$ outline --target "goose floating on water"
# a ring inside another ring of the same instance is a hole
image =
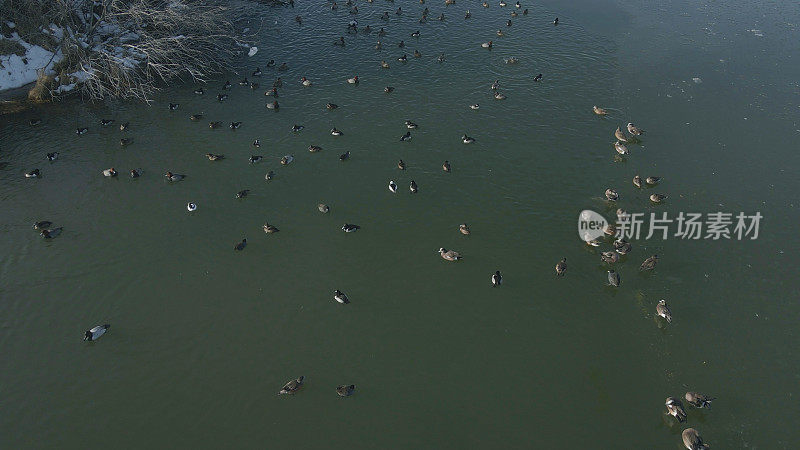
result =
[[[686,413],[682,404],[679,400],[673,397],[668,397],[665,402],[665,405],[667,409],[667,415],[670,415],[674,417],[680,422],[685,422],[687,418]]]
[[[94,341],[101,337],[110,327],[109,323],[103,325],[95,326],[89,330],[85,331],[83,341]]]
[[[695,407],[700,408],[705,408],[710,407],[711,401],[716,399],[710,396],[697,392],[690,391],[685,393],[685,400],[690,404]]]
[[[702,450],[707,449],[710,447],[704,443],[699,433],[696,429],[692,428],[686,428],[682,433],[682,440],[686,449],[691,450]]]

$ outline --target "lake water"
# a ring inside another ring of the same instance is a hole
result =
[[[298,2],[296,9],[266,9],[256,56],[240,61],[242,75],[260,66],[264,73],[256,92],[234,84],[225,103],[215,101],[224,76],[198,97],[190,83],[165,88],[150,106],[129,102],[84,103],[73,99],[0,118],[0,231],[1,448],[75,448],[100,445],[118,448],[682,448],[680,432],[694,426],[713,448],[798,448],[798,393],[797,199],[800,9],[792,2],[525,1],[530,13],[504,26],[514,6],[482,8],[478,2],[359,2],[358,24],[387,28],[383,51],[374,50],[377,34],[346,35],[347,7],[331,12],[324,1]],[[631,212],[762,213],[758,240],[634,239],[632,252],[616,265],[623,282],[618,289],[609,288],[599,253],[578,239],[575,220],[582,209],[593,209],[612,219],[615,208],[602,199],[606,187],[617,188],[620,206]],[[664,398],[698,390],[718,398],[711,410],[688,409],[688,424],[677,425],[664,415]],[[614,160],[613,130],[631,121],[648,131],[623,162]],[[288,63],[277,112],[266,109],[263,93],[279,73],[265,67],[269,59]],[[30,225],[47,218],[65,233],[45,242]],[[664,176],[658,188],[637,190],[630,181],[635,174]],[[303,374],[307,382],[295,396],[276,395],[285,382]],[[84,330],[108,322],[111,330],[96,343],[81,341]],[[674,316],[671,325],[654,316],[656,302],[666,298]],[[464,260],[449,264],[436,253],[441,246],[462,252]],[[127,121],[134,144],[121,149],[117,124]],[[639,264],[652,253],[661,256],[655,272],[640,273]],[[419,124],[411,142],[399,142],[407,118]],[[497,78],[508,99],[496,102],[488,87]],[[168,184],[161,175],[167,170],[188,175],[185,181]],[[354,396],[338,398],[335,386],[355,383]],[[333,302],[333,289],[342,289],[352,301],[348,306]],[[565,278],[556,277],[553,267],[564,256],[569,263]],[[496,269],[503,272],[504,285],[493,290],[488,279]],[[670,196],[656,207],[647,199],[655,191]],[[593,104],[613,109],[607,118],[592,114]],[[266,220],[282,230],[269,236],[260,229]],[[431,9],[429,24],[416,23],[425,5]],[[25,179],[23,173],[38,166],[42,179]],[[344,222],[362,225],[357,233],[342,233]],[[208,162],[206,152],[226,154],[224,161]],[[100,176],[110,166],[121,172],[117,179]],[[293,153],[295,162],[283,168],[278,159]],[[126,176],[136,166],[145,171],[139,180]],[[471,225],[470,237],[457,232],[462,221]],[[248,165],[250,154],[263,154],[264,162]],[[396,195],[386,189],[391,178],[401,186]],[[317,212],[320,201],[331,205],[330,215]],[[469,146],[459,142],[464,132],[477,140]],[[243,237],[249,241],[243,252],[232,249]],[[100,127],[101,118],[116,118],[115,126]],[[418,195],[407,192],[411,179],[420,186]],[[208,120],[222,121],[224,128],[209,130]],[[252,190],[246,199],[233,199],[242,188]],[[231,120],[244,122],[238,131],[225,127]],[[190,122],[188,115],[203,112],[204,121]],[[61,152],[55,163],[44,160],[51,151]],[[395,168],[400,157],[409,165],[404,173]],[[356,87],[344,81],[355,74],[362,80]],[[76,126],[89,126],[87,135],[75,135]],[[452,173],[440,170],[444,159],[452,163]],[[189,200],[199,204],[195,213],[185,211]],[[294,123],[306,125],[300,134],[289,131]],[[311,88],[299,85],[301,75],[313,81]],[[331,44],[345,34],[345,49]],[[493,39],[492,51],[479,45]]]

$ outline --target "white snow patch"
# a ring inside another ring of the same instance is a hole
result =
[[[17,33],[12,33],[11,40],[17,42],[26,49],[26,54],[21,57],[15,54],[5,55],[0,55],[0,91],[20,87],[33,82],[37,80],[38,70],[44,69],[46,74],[52,74],[52,68],[54,64],[61,60],[62,56],[60,50],[54,57],[53,53],[39,46],[29,44],[21,39]]]

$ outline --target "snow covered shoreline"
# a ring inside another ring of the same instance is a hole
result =
[[[40,70],[44,70],[45,75],[54,75],[52,67],[62,59],[60,50],[55,53],[47,50],[40,46],[27,43],[14,31],[10,39],[4,38],[20,45],[25,49],[25,55],[10,54],[0,55],[0,92],[18,88],[36,82]],[[14,29],[14,23],[8,22],[8,27]]]

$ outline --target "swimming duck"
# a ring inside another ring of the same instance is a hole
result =
[[[50,153],[47,153],[46,156],[47,160],[53,162],[51,161],[55,161],[58,158],[59,154],[58,152],[54,152]]]
[[[632,123],[628,123],[627,125],[627,129],[630,134],[635,136],[639,136],[645,133],[645,131],[640,129],[637,127]]]
[[[283,165],[287,165],[293,162],[294,158],[293,155],[286,155],[281,158],[280,163]]]
[[[437,18],[438,21],[443,21],[445,20],[445,16],[444,13],[441,13]]]
[[[109,323],[103,325],[95,326],[89,330],[85,331],[83,341],[94,341],[101,337],[110,327]]]
[[[668,323],[671,323],[672,315],[671,317],[671,312],[664,299],[661,299],[656,306],[656,310],[657,316],[664,318]],[[688,396],[688,392],[687,395]]]
[[[330,110],[337,109],[338,107],[338,105],[333,103],[327,103],[326,106],[327,109]]]
[[[619,199],[619,195],[616,190],[609,188],[605,190],[605,197],[610,201],[616,201]]]
[[[499,100],[503,100],[507,98],[506,95],[499,92],[495,92],[494,97],[495,99]]]
[[[666,195],[662,194],[656,194],[658,193],[650,195],[650,200],[654,203],[660,203],[664,200],[668,198]]]
[[[523,15],[528,15],[528,11],[529,12],[527,8],[523,10]]]
[[[508,20],[507,21],[506,26],[509,27],[513,26],[512,25],[512,21],[510,19]]]
[[[121,132],[122,131],[127,131],[129,127],[129,122],[124,122],[126,123],[121,124],[119,128]]]
[[[251,155],[249,158],[249,163],[252,164],[262,161],[263,157],[262,155]]]
[[[623,155],[628,155],[629,151],[625,145],[618,141],[615,141],[614,146],[618,154]]]
[[[246,247],[247,243],[246,239],[241,239],[243,240],[239,243],[234,246],[235,251],[241,251]]]
[[[265,105],[267,109],[272,109],[277,111],[279,109],[279,105],[277,101],[272,101],[274,102],[270,102]]]
[[[559,19],[560,18],[556,17],[553,22],[554,25],[558,25],[559,21]]]
[[[260,68],[257,67],[252,73],[251,75],[254,77],[258,77],[262,76],[262,72]]]
[[[614,133],[614,137],[615,136],[617,140],[627,143],[628,139],[624,133],[620,128],[618,126]]]
[[[445,61],[445,57],[444,53],[441,53],[437,58],[437,62],[439,62],[440,63]]]
[[[352,224],[347,223],[343,225],[341,229],[345,232],[347,233],[354,232],[361,228],[360,226],[353,224]]]
[[[354,393],[355,385],[351,384],[352,385],[342,385],[337,387],[336,390],[337,394],[341,397],[351,396]]]
[[[341,131],[334,127],[331,131],[331,135],[334,136],[342,136],[343,134]]]
[[[418,186],[414,180],[411,180],[409,188],[411,193],[417,193],[418,191]]]
[[[396,193],[398,188],[397,184],[392,180],[389,181],[388,187],[389,191],[393,193]]]
[[[502,277],[500,272],[498,269],[491,277],[491,283],[493,287],[498,287],[501,285],[502,281]]]
[[[260,85],[259,84],[255,82],[251,82],[249,86],[251,89],[252,90],[256,90],[258,89]]]
[[[265,92],[264,96],[271,96],[276,98],[279,96],[278,93],[277,88],[273,88],[270,90]]]
[[[50,239],[54,238],[58,236],[62,233],[63,229],[63,227],[57,227],[59,228],[51,229],[45,229],[41,230],[40,235],[45,239]]]
[[[566,258],[562,258],[562,260],[561,260],[556,264],[555,269],[557,276],[563,276],[565,273],[567,269]]]
[[[599,247],[600,245],[600,241],[596,238],[586,241],[586,243],[587,245],[591,247]]]
[[[487,41],[489,42],[482,43],[481,46],[483,48],[492,48],[493,44],[493,42],[491,41]]]
[[[493,91],[497,91],[499,88],[499,80],[495,80],[491,85],[491,90]]]
[[[88,132],[88,128],[86,127],[78,127],[76,130],[76,134],[81,135],[82,135]]]
[[[231,80],[227,80],[224,85],[223,84],[222,90],[227,90],[231,88],[232,86],[232,85],[230,81]]]
[[[409,120],[407,120],[406,119],[405,124],[408,129],[414,129],[418,128],[418,125],[415,123]]]
[[[470,104],[470,109],[474,110],[478,110],[480,108],[479,104],[472,104],[471,106]]]
[[[601,258],[603,262],[610,264],[616,263],[619,259],[619,255],[616,252],[612,251],[608,251],[606,252],[602,252],[601,254]]]
[[[266,65],[266,67],[272,67],[276,64],[274,60],[275,59],[271,59]]]
[[[329,212],[330,211],[330,207],[328,205],[321,203],[319,204],[318,205],[318,210],[322,213],[324,214]]]
[[[407,55],[405,54],[398,58],[398,62],[399,61],[404,63],[407,62]]]
[[[465,20],[471,18],[471,13],[468,9],[465,13]]]
[[[699,433],[696,429],[692,428],[686,428],[682,433],[682,440],[686,449],[691,450],[702,450],[710,448],[708,445],[704,444],[702,439]]]
[[[260,139],[255,139],[252,143],[251,145],[256,148],[260,148]]]
[[[201,113],[199,114],[193,114],[190,116],[190,120],[193,121],[198,121],[202,119],[203,118],[203,114]]]
[[[520,7],[521,9],[521,5],[519,1],[518,0],[515,4],[515,7],[519,9]]]
[[[632,248],[632,245],[624,239],[619,239],[614,241],[613,245],[616,252],[623,256],[630,252]]]
[[[470,235],[471,232],[470,229],[466,223],[463,223],[459,225],[459,231],[464,235]]]
[[[101,121],[101,125],[104,126],[108,126],[114,123],[116,121],[113,119],[102,119]]]
[[[169,103],[169,109],[172,110],[177,110],[179,106],[179,104],[175,103]]]
[[[653,270],[655,267],[658,261],[658,255],[653,255],[649,257],[641,264],[640,269],[641,270]]]
[[[103,176],[108,177],[116,177],[118,173],[117,172],[113,167],[112,168],[106,169],[102,171]]]
[[[608,224],[604,227],[603,231],[606,235],[611,236],[615,235],[616,233],[616,227],[612,224]]]
[[[379,36],[385,36],[387,33],[383,27],[381,27],[378,33]]]
[[[302,20],[301,16],[297,15],[294,20],[295,20],[295,22],[302,25]]]
[[[413,54],[415,58],[419,58],[422,57],[422,53],[415,49]]]
[[[293,394],[299,390],[302,385],[304,380],[304,376],[301,376],[298,378],[290,381],[285,384],[278,394],[280,395],[289,394]]]
[[[241,127],[242,122],[238,121],[240,122],[231,122],[229,126],[232,129],[237,129]]]
[[[649,176],[645,180],[647,184],[652,186],[658,184],[658,183],[661,179],[661,177],[654,176]]]
[[[51,226],[52,226],[52,222],[50,221],[44,220],[46,221],[38,221],[34,223],[33,228],[33,229],[38,230],[46,229]]]
[[[402,14],[402,10],[399,6],[395,13],[396,15],[400,15]]]
[[[210,122],[209,123],[209,128],[212,129],[220,128],[221,122],[217,121],[212,121]]]
[[[228,95],[226,94],[218,94],[217,97],[218,102],[222,102],[226,100],[228,97]]]
[[[533,80],[534,82],[538,82],[542,80],[544,74],[540,73],[536,75]]]
[[[358,76],[353,76],[355,77],[349,78],[347,79],[347,83],[352,84],[356,84],[360,81],[359,80]]]
[[[197,210],[197,206],[195,203],[191,202],[190,202],[188,203],[187,204],[187,211],[192,212],[196,211]]]
[[[339,157],[340,161],[344,161],[348,159],[349,159],[350,155],[350,151],[346,151],[346,152],[340,155]]]
[[[685,393],[685,400],[690,404],[698,408],[710,407],[711,402],[714,398],[704,394],[697,392],[690,391]]]
[[[475,139],[464,134],[462,137],[462,141],[464,144],[468,144],[476,142],[475,141]]]
[[[499,5],[501,7],[506,7],[507,5],[507,4],[504,0],[500,0]]]
[[[281,71],[285,71],[288,70],[288,66],[286,62],[284,62],[279,66],[277,70]]]
[[[518,17],[518,13],[516,11],[512,11],[510,14],[511,17],[514,18]]]
[[[42,120],[38,118],[33,118],[29,120],[29,125],[32,126],[36,126],[42,123]]]
[[[40,176],[40,172],[39,169],[34,169],[30,171],[25,173],[25,177],[28,178],[36,178]]]
[[[410,131],[408,132],[400,138],[400,141],[411,141],[412,139],[411,133]]]
[[[133,138],[121,138],[120,141],[119,140],[121,146],[127,146],[133,143]]]
[[[620,275],[616,272],[613,270],[609,270],[608,273],[608,280],[610,285],[614,287],[619,287],[619,286],[621,282]]]
[[[333,2],[330,8],[332,9],[330,10],[334,10],[338,9],[338,6],[336,2]]]
[[[445,5],[450,5],[455,4],[455,0],[445,0]]]
[[[185,177],[185,175],[179,174],[172,174],[174,173],[167,171],[164,176],[167,180],[173,182],[182,181]]]
[[[390,67],[388,63],[384,60],[382,60],[380,64],[381,64],[381,67],[385,69],[389,69]]]
[[[616,212],[617,218],[619,222],[623,222],[629,220],[630,218],[630,214],[622,208],[618,208]]]
[[[130,170],[130,174],[131,178],[138,178],[142,175],[143,171],[141,168],[136,168],[138,169],[132,169]]]
[[[405,46],[404,41],[402,40],[398,43],[398,47],[400,48],[404,48]]]
[[[489,8],[489,6],[488,2],[484,1],[482,4],[483,7],[485,8]]]
[[[670,415],[674,417],[680,422],[685,422],[687,417],[686,413],[682,404],[679,400],[673,397],[668,397],[665,402],[665,405],[667,409],[667,415]]]
[[[592,108],[594,113],[598,115],[607,115],[608,113],[609,112],[605,109],[597,106],[593,106]]]
[[[461,255],[457,252],[452,250],[448,250],[444,248],[439,248],[438,252],[442,258],[448,261],[456,261],[462,259]]]
[[[518,58],[514,57],[509,57],[504,60],[506,64],[515,64],[519,62]]]
[[[340,36],[340,38],[334,41],[333,44],[334,45],[340,46],[344,47],[345,45],[344,37],[342,36]]]
[[[367,25],[363,30],[363,32],[367,34],[371,33],[372,29],[373,28],[369,25]]]
[[[275,88],[282,87],[282,78],[280,77],[278,77],[273,83],[272,87]]]
[[[640,176],[639,175],[635,175],[633,179],[633,183],[637,188],[641,188],[642,186],[642,180]]]
[[[349,299],[348,298],[344,293],[337,289],[337,290],[334,291],[334,298],[338,303],[342,304],[346,304],[350,303]]]
[[[401,159],[400,158],[397,165],[398,169],[403,170],[407,169],[406,168],[406,163]]]
[[[245,78],[239,81],[239,85],[242,86],[247,86],[249,85],[249,81],[245,76]]]
[[[418,30],[416,31],[412,33],[411,32],[411,37],[418,38],[420,35],[420,31]]]
[[[270,181],[272,180],[274,176],[274,172],[271,170],[265,175],[265,180]]]
[[[451,166],[449,162],[450,161],[445,160],[443,164],[442,163],[442,168],[444,172],[448,172],[448,174],[451,170]]]
[[[374,48],[377,50],[381,50],[382,49],[382,45],[380,41],[378,41]]]
[[[199,88],[194,90],[194,93],[198,95],[203,95],[205,92],[202,87]]]
[[[309,145],[308,150],[310,152],[314,153],[322,151],[323,149],[322,147],[313,145]]]
[[[268,223],[263,224],[263,229],[265,233],[270,234],[275,233],[280,231],[278,228]]]
[[[297,132],[301,131],[304,127],[303,125],[298,124],[294,124],[292,127],[292,132]]]
[[[389,15],[388,11],[384,11],[382,15],[380,17],[381,20],[388,21],[389,19]]]
[[[312,84],[312,82],[305,77],[301,77],[301,84],[304,86],[311,86]]]

